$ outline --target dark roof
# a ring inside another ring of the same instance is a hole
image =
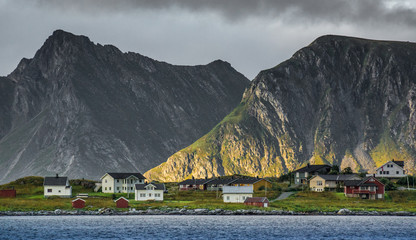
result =
[[[341,175],[343,174],[337,175],[322,175],[318,174],[317,176],[318,176],[328,181],[345,181],[350,179],[354,177],[358,177],[358,175],[354,174],[347,174]]]
[[[233,184],[253,184],[261,180],[264,180],[261,178],[240,178],[235,181],[231,183]],[[265,180],[269,182],[268,180],[264,179]]]
[[[393,162],[399,166],[403,168],[404,166],[404,161],[397,161],[393,160],[392,162]]]
[[[231,179],[233,178],[226,179],[222,179],[216,178],[214,179],[210,179],[212,180],[207,183],[207,184],[212,185],[221,185],[221,184],[223,185],[230,184],[237,180],[238,179]]]
[[[185,180],[179,183],[179,185],[200,185],[205,184],[213,180],[214,179],[189,179]]]
[[[362,180],[348,180],[344,182],[344,185],[347,186],[375,186],[376,184],[372,182],[367,182],[369,179],[374,178],[376,180],[377,180],[376,178],[369,176],[371,177],[368,177]],[[385,185],[382,183],[381,183],[381,184]]]
[[[68,178],[66,177],[58,177],[54,176],[56,177],[45,177],[43,186],[66,186],[66,185]]]
[[[325,168],[331,168],[331,166],[327,165],[308,165],[302,168],[298,169],[295,171],[294,172],[304,173],[305,172],[313,172],[318,171]]]
[[[134,176],[138,178],[139,179],[146,179],[141,173],[135,172],[137,173],[105,173],[109,175],[115,179],[125,179],[131,176]]]
[[[157,191],[158,190],[165,190],[165,185],[162,183],[150,183],[148,184],[135,184],[135,189],[138,190],[146,190],[146,188],[144,188],[150,184],[154,185]]]
[[[269,202],[267,198],[268,197],[248,197],[250,198],[245,198],[247,199],[243,202],[246,203],[256,203],[260,202],[261,203],[265,202]]]
[[[348,180],[344,182],[344,186],[359,186],[359,183],[363,180]]]

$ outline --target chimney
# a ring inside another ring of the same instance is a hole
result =
[[[56,178],[58,178],[58,172],[56,175]]]

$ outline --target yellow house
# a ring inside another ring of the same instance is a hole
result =
[[[258,191],[261,187],[262,189],[266,188],[270,189],[271,187],[271,182],[265,179],[255,178],[241,178],[237,179],[231,183],[231,186],[253,186],[253,190],[256,191]]]
[[[335,190],[339,185],[339,187],[343,187],[346,180],[361,180],[361,179],[358,175],[352,174],[347,174],[343,175],[316,175],[312,177],[309,181],[309,186],[312,191],[321,192],[325,191],[326,190],[330,190],[328,191]]]

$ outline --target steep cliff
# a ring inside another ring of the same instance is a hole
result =
[[[78,36],[59,30],[54,32],[37,52],[33,59],[23,59],[14,72],[0,81],[0,182],[4,182],[28,175],[48,175],[58,173],[74,178],[82,177],[90,179],[96,179],[103,175],[105,171],[145,171],[156,166],[180,149],[190,144],[212,128],[236,106],[249,82],[244,76],[233,69],[229,63],[218,60],[203,66],[178,66],[156,61],[136,53],[123,53],[114,46],[94,44],[86,36]]]
[[[210,132],[190,146],[174,154],[164,163],[144,174],[153,179],[168,181],[176,181],[193,176],[197,178],[236,173],[255,176],[277,176],[295,169],[307,162],[319,164],[326,163],[340,165],[342,169],[348,166],[357,171],[369,171],[391,159],[406,161],[405,168],[409,171],[415,173],[416,142],[415,136],[416,132],[416,43],[379,41],[337,36],[323,36],[297,52],[288,60],[271,69],[260,72],[245,92],[240,105]]]

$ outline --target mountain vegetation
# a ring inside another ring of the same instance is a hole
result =
[[[341,171],[348,167],[355,172],[360,171],[370,171],[392,159],[405,161],[405,169],[410,173],[416,173],[415,163],[416,149],[416,44],[407,42],[377,41],[349,37],[328,35],[318,38],[308,46],[298,51],[288,60],[270,69],[261,71],[246,90],[239,105],[207,134],[189,146],[172,155],[167,161],[147,172],[144,176],[161,181],[176,181],[192,177],[199,178],[236,174],[255,176],[279,176],[308,163],[315,164],[332,164],[340,166]]]

